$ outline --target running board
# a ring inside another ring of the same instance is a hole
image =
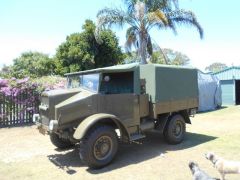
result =
[[[147,137],[145,135],[141,134],[133,134],[135,135],[131,135],[130,139],[130,143],[132,141],[134,141]]]

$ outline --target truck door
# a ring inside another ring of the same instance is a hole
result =
[[[123,122],[126,127],[128,128],[137,129],[132,127],[138,127],[140,123],[139,112],[139,96],[135,94],[134,95],[133,88],[134,90],[133,79],[133,72],[122,72],[120,73],[107,73],[103,74],[103,79],[101,83],[100,89],[99,91],[101,95],[98,97],[100,98],[98,107],[100,111],[103,111],[107,113],[113,114],[120,118]]]

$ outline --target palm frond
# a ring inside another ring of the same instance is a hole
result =
[[[134,10],[134,7],[138,0],[123,0],[124,4],[127,6],[127,10],[129,14],[133,14]]]
[[[197,19],[193,12],[191,11],[180,10],[176,11],[172,11],[170,14],[169,12],[169,22],[170,20],[173,24],[188,25],[196,27],[199,33],[201,39],[202,39],[204,34],[203,29],[197,20]]]
[[[147,29],[149,30],[154,26],[156,25],[162,28],[163,27],[168,25],[168,20],[164,13],[164,12],[161,11],[161,10],[157,10],[153,12],[149,12],[147,15],[148,22],[148,26]]]
[[[191,26],[196,27],[199,33],[201,38],[203,38],[203,30],[201,26],[198,22],[194,14],[190,11],[183,10],[179,8],[178,4],[179,0],[122,0],[128,8],[125,11],[121,9],[117,8],[105,8],[99,11],[97,15],[97,22],[96,34],[99,34],[100,31],[105,28],[110,28],[114,25],[116,26],[122,27],[126,24],[130,25],[126,33],[126,38],[127,40],[125,44],[126,51],[130,52],[132,47],[135,47],[137,51],[141,57],[141,61],[145,63],[146,61],[147,53],[151,56],[153,49],[152,44],[152,40],[150,36],[149,32],[151,28],[156,27],[160,29],[166,28],[170,28],[175,33],[177,33],[176,29],[177,25],[187,25]],[[165,57],[166,64],[167,61]]]
[[[168,12],[166,11],[170,11],[174,8],[173,7],[176,9],[178,9],[178,0],[145,0],[146,6],[148,9],[148,11],[155,11],[159,9],[161,9],[163,11]]]
[[[98,27],[99,28],[105,27],[109,28],[113,25],[117,25],[121,27],[123,26],[126,20],[126,14],[123,10],[117,9],[105,8],[101,10],[100,10],[97,15]]]
[[[124,11],[120,9],[105,8],[101,10],[97,13],[97,26],[95,32],[95,37],[97,41],[97,42],[101,44],[102,42],[101,37],[100,39],[100,34],[101,30],[107,28],[111,28],[111,26],[116,25],[120,27],[124,27],[122,26],[126,23],[126,19],[129,18]]]
[[[136,27],[129,27],[127,30],[126,35],[126,39],[125,48],[126,52],[130,52],[132,47],[134,46],[137,50],[138,48],[138,37],[137,39],[138,32],[138,28]]]
[[[138,19],[140,21],[143,19],[146,13],[146,10],[145,3],[138,1],[137,2],[134,7],[135,11],[134,14],[136,19]]]
[[[168,20],[168,28],[170,28],[176,36],[177,32],[176,25],[175,25],[173,20],[168,16],[170,15],[166,15]]]

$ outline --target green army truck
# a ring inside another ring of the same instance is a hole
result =
[[[182,68],[175,66],[170,66],[150,64],[145,65],[133,64],[128,64],[90,70],[66,74],[68,81],[68,88],[63,90],[55,90],[43,92],[41,98],[40,113],[34,115],[34,120],[38,126],[39,131],[44,134],[49,134],[51,142],[58,148],[66,148],[78,143],[80,148],[80,158],[85,164],[92,168],[98,168],[109,164],[117,153],[119,141],[130,143],[145,137],[146,131],[157,131],[163,133],[165,140],[171,144],[179,144],[184,138],[186,128],[185,124],[191,122],[189,117],[195,114],[198,106],[198,95],[197,70],[189,68]]]

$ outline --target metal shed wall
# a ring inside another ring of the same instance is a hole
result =
[[[222,104],[225,105],[235,105],[235,85],[234,80],[223,80],[221,81],[222,97]]]
[[[240,79],[240,67],[231,67],[229,68],[228,68],[222,71],[215,73],[213,74],[220,80],[227,80]]]
[[[221,81],[222,97],[222,104],[225,105],[235,105],[236,103],[236,80],[240,80],[240,67],[232,67],[228,68],[219,72],[213,74]]]

